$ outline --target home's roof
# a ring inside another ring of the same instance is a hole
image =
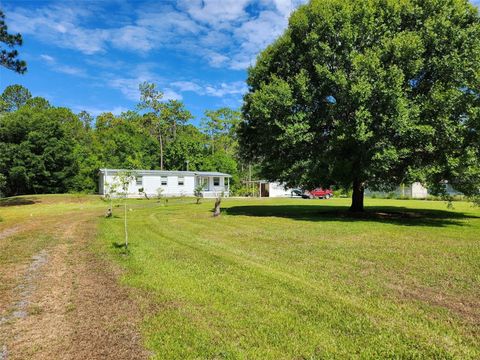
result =
[[[170,175],[183,176],[193,176],[197,175],[202,176],[209,176],[228,177],[232,176],[229,174],[218,172],[193,171],[179,171],[157,170],[143,170],[139,169],[137,170],[115,169],[107,169],[105,168],[98,171],[103,174],[107,173],[112,174],[118,173],[120,172],[131,171],[136,174],[141,175],[149,175],[166,176]]]
[[[227,177],[231,177],[231,175],[229,174],[218,172],[212,172],[196,171],[195,173],[196,175],[207,176],[216,176]]]

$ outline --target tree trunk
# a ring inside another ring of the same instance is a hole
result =
[[[160,170],[163,170],[163,139],[161,133],[159,136],[160,153]]]
[[[220,209],[221,202],[221,198],[220,196],[216,198],[215,203],[213,216],[216,217],[220,216],[221,212],[221,207]]]
[[[354,180],[353,184],[352,203],[350,209],[351,212],[363,212],[364,210],[364,186],[362,182],[358,180]]]

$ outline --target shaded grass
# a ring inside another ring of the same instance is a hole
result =
[[[455,212],[444,210],[431,209],[427,210],[421,209],[410,209],[406,207],[381,206],[372,206],[362,213],[354,213],[346,211],[345,207],[338,207],[330,206],[317,209],[312,209],[312,205],[258,205],[256,206],[235,206],[225,209],[224,213],[230,215],[240,215],[258,217],[277,217],[307,221],[328,221],[351,222],[355,221],[388,223],[405,226],[431,226],[466,225],[460,220],[471,219],[480,219],[480,216],[459,212]]]
[[[0,207],[14,206],[27,205],[31,205],[35,203],[36,202],[35,197],[11,197],[9,198],[0,198]]]
[[[139,297],[145,305],[144,333],[147,345],[159,358],[251,358],[265,359],[320,358],[474,358],[480,356],[480,310],[477,302],[480,297],[480,211],[465,203],[456,203],[456,210],[448,210],[442,202],[367,199],[369,213],[353,217],[346,212],[348,200],[315,201],[287,199],[269,200],[229,200],[222,201],[223,213],[217,220],[211,216],[212,201],[195,206],[193,199],[163,206],[153,201],[131,201],[129,216],[130,238],[128,256],[116,256],[122,250],[111,245],[123,240],[123,218],[102,220],[98,242],[99,250],[124,266],[126,273],[122,282],[139,290]]]

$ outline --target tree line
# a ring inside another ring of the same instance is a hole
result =
[[[232,190],[240,191],[240,180],[246,167],[238,156],[237,130],[241,117],[240,111],[228,108],[206,111],[198,127],[188,122],[193,118],[181,100],[163,100],[163,94],[152,84],[143,82],[140,86],[141,98],[136,108],[118,115],[103,113],[95,117],[84,111],[77,114],[68,108],[52,106],[45,98],[32,96],[29,90],[20,85],[9,85],[0,96],[0,192],[5,196],[25,194],[79,192],[93,193],[97,191],[99,168],[106,168],[220,171],[232,174]]]
[[[137,108],[117,116],[107,112],[95,118],[84,112],[75,115],[70,109],[53,107],[44,99],[31,96],[27,89],[17,85],[8,87],[0,98],[0,191],[7,195],[75,191],[95,192],[96,173],[100,167],[183,170],[216,170],[233,174],[233,190],[242,193],[239,184],[247,162],[252,163],[259,177],[293,187],[308,189],[333,186],[352,190],[352,211],[364,211],[364,190],[390,190],[402,183],[422,182],[433,193],[446,197],[448,184],[480,204],[480,15],[478,9],[468,1],[407,0],[395,1],[373,0],[311,0],[294,12],[284,33],[258,55],[255,65],[249,68],[242,113],[228,108],[205,112],[200,128],[187,123],[193,117],[181,101],[163,100],[163,94],[152,84],[140,84],[141,98]],[[20,73],[26,72],[26,65],[11,48],[22,43],[21,34],[9,34],[0,11],[0,43],[6,44],[9,50],[0,49],[0,65]]]

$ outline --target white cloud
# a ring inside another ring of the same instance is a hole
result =
[[[198,93],[202,91],[202,87],[195,83],[196,82],[188,81],[175,81],[177,82],[173,82],[170,84],[179,90],[179,91],[184,92],[190,91],[193,92]]]
[[[182,95],[173,90],[169,88],[164,88],[163,90],[162,88],[163,95],[163,99],[166,100],[182,100]]]
[[[180,8],[188,13],[192,18],[201,23],[205,23],[216,28],[228,28],[232,22],[240,22],[248,17],[246,10],[247,5],[252,1],[248,0],[180,0],[178,4]]]
[[[136,11],[129,11],[130,17],[123,14],[117,19],[102,15],[101,3],[90,3],[86,6],[58,5],[39,7],[32,11],[17,7],[7,13],[9,23],[12,31],[34,36],[44,41],[65,48],[74,49],[88,55],[104,53],[111,47],[118,49],[145,53],[164,47],[173,48],[204,59],[211,67],[225,67],[233,69],[244,69],[253,63],[258,52],[280,35],[287,24],[288,16],[303,0],[180,0],[175,4],[165,3],[138,5]],[[90,26],[98,16],[104,16],[108,27],[102,28]]]
[[[146,52],[150,50],[154,47],[154,43],[149,39],[149,33],[148,29],[142,27],[136,26],[126,26],[114,31],[110,32],[111,36],[110,41],[113,46],[121,49],[136,50]]]
[[[213,51],[208,51],[205,55],[210,65],[214,67],[221,67],[225,64],[229,62],[230,62],[230,58],[217,52]]]
[[[53,57],[49,55],[45,54],[41,54],[40,57],[52,70],[58,72],[70,75],[85,77],[87,76],[85,70],[77,67],[63,64],[57,62],[57,60]]]
[[[247,91],[247,87],[243,81],[237,81],[228,83],[224,82],[219,85],[207,84],[201,84],[197,82],[189,81],[177,81],[170,84],[177,89],[182,92],[190,91],[198,94],[199,95],[204,95],[214,97],[223,97],[231,95],[239,95],[243,94]]]
[[[218,86],[208,86],[205,88],[206,94],[211,96],[218,97],[223,97],[226,95],[231,95],[236,94],[236,95],[245,93],[247,90],[245,83],[242,81],[236,81],[238,82],[226,83],[222,83]]]
[[[50,64],[55,62],[55,59],[51,56],[45,54],[42,54],[41,53],[40,58],[44,60],[45,62],[50,63]]]
[[[107,57],[100,56],[96,56],[94,57],[89,57],[85,59],[85,62],[90,65],[91,65],[96,68],[101,69],[105,69],[109,70],[113,69],[118,70],[124,70],[132,67],[127,64],[127,63],[121,60],[117,59],[111,59]]]
[[[149,68],[149,64],[142,64],[133,70],[131,77],[119,77],[113,74],[106,75],[105,84],[109,87],[118,90],[128,99],[137,103],[140,99],[139,85],[144,82],[155,83],[158,89],[163,92],[163,100],[180,100],[183,98],[181,94],[167,86],[163,86],[166,80],[150,72]]]
[[[176,37],[180,35],[189,35],[196,34],[203,30],[202,26],[196,22],[185,13],[178,11],[171,7],[163,5],[158,7],[143,9],[138,11],[136,23],[139,26],[152,31],[152,35],[165,35],[170,34]],[[166,37],[162,37],[155,39],[163,43],[172,41]]]
[[[298,1],[286,0],[267,0],[263,2],[267,4],[272,3],[273,5],[280,15],[281,14],[284,18],[288,18],[289,14],[299,5],[306,1],[296,0]]]
[[[92,16],[89,11],[81,8],[74,8],[66,6],[50,6],[48,7],[39,8],[33,12],[29,10],[20,8],[8,12],[9,25],[13,32],[19,32],[25,35],[32,35],[40,38],[46,42],[52,43],[62,47],[78,50],[86,54],[93,54],[104,50],[105,41],[108,37],[108,31],[101,29],[92,29],[79,26],[80,19]]]
[[[133,101],[138,102],[140,98],[139,84],[145,81],[151,81],[147,78],[142,77],[130,78],[122,78],[116,77],[118,78],[113,78],[107,81],[107,85],[112,88],[118,90],[128,99]]]
[[[116,106],[112,108],[104,108],[88,106],[76,105],[71,106],[71,107],[74,112],[78,113],[82,111],[85,111],[94,116],[97,116],[103,113],[111,113],[115,115],[119,115],[124,112],[130,110],[126,108],[121,106]]]
[[[87,75],[86,74],[84,70],[76,67],[65,65],[59,65],[57,66],[56,66],[55,70],[61,73],[67,74],[70,75],[79,76],[83,77]]]

